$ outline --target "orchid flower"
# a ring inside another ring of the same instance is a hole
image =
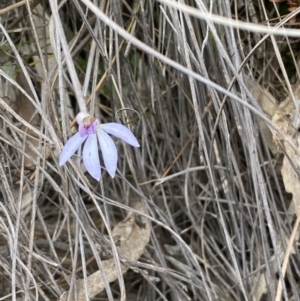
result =
[[[114,135],[129,144],[135,147],[139,147],[140,146],[136,138],[128,128],[118,123],[112,123],[100,124],[99,120],[87,114],[82,112],[77,115],[76,120],[79,126],[79,131],[68,140],[64,146],[61,153],[59,162],[60,166],[64,165],[75,153],[85,141],[82,154],[83,158],[83,162],[87,170],[93,178],[99,181],[101,176],[101,169],[98,148],[98,141],[103,156],[104,164],[111,177],[114,177],[117,167],[118,156],[117,149],[113,140],[108,134]]]

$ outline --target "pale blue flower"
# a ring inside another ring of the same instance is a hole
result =
[[[77,122],[79,125],[79,131],[68,140],[64,146],[61,153],[59,162],[60,166],[64,165],[75,153],[84,142],[85,142],[82,155],[85,167],[92,177],[99,181],[101,176],[101,169],[98,148],[98,141],[101,150],[105,166],[111,177],[114,177],[117,167],[118,156],[117,149],[113,140],[108,134],[114,135],[129,144],[135,147],[139,147],[140,146],[136,138],[128,128],[118,123],[112,123],[100,124],[98,119],[84,113],[79,113],[76,118]]]

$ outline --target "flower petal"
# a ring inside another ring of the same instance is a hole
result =
[[[59,164],[61,166],[65,164],[74,154],[79,148],[84,141],[86,140],[87,136],[88,135],[81,137],[81,136],[79,132],[78,132],[69,139],[64,146],[60,155]]]
[[[83,150],[83,162],[87,170],[93,178],[95,178],[98,182],[100,179],[101,173],[101,169],[99,155],[98,153],[97,136],[94,134],[90,135],[89,136],[85,143]]]
[[[99,125],[102,129],[108,133],[113,135],[123,140],[129,144],[133,146],[138,147],[140,146],[136,138],[133,134],[128,128],[123,125],[116,123],[108,123],[104,124]]]
[[[103,130],[100,128],[98,131],[98,137],[101,150],[102,153],[105,166],[108,172],[112,178],[116,175],[115,174],[117,166],[118,156],[117,149],[114,142],[110,136]]]

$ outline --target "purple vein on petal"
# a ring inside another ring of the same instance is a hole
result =
[[[117,166],[118,156],[117,149],[114,142],[110,136],[104,131],[100,128],[98,131],[98,137],[101,150],[102,153],[105,166],[108,172],[112,178],[116,175],[115,174]]]
[[[113,135],[121,139],[127,143],[133,146],[138,147],[140,146],[136,138],[133,134],[128,128],[123,125],[116,123],[104,123],[106,124],[101,124],[101,128],[108,133]]]
[[[83,162],[87,170],[93,178],[94,178],[98,181],[100,180],[101,174],[101,169],[99,155],[98,153],[97,136],[94,134],[90,135],[89,136],[85,143],[83,150]]]
[[[81,137],[80,133],[78,132],[69,139],[64,146],[60,155],[59,164],[61,166],[65,164],[74,154],[79,148],[83,142],[84,142],[87,137],[88,136]]]

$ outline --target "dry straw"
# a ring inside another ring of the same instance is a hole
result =
[[[297,18],[299,8],[286,15],[288,4],[249,0],[141,1],[52,1],[16,1],[7,7],[0,7],[1,66],[0,75],[0,285],[0,300],[175,300],[257,300],[299,300],[299,252],[297,248],[299,217],[299,100],[298,81],[299,75],[298,38],[300,34],[297,23],[289,24],[289,20]],[[122,123],[134,133],[141,147],[134,148],[116,140],[119,156],[115,178],[110,178],[103,165],[101,180],[97,182],[85,171],[80,150],[64,167],[59,166],[59,158],[63,144],[78,131],[74,118],[80,112],[87,112],[104,123]]]

